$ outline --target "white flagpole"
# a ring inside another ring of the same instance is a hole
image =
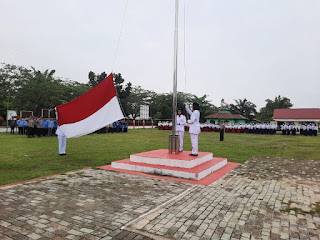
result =
[[[174,62],[173,83],[173,102],[172,109],[173,107],[172,122],[172,136],[169,141],[169,151],[178,153],[178,142],[176,139],[176,126],[177,106],[177,66],[178,60],[177,62],[178,56],[178,18],[179,4],[179,0],[175,0],[175,20],[174,41]]]

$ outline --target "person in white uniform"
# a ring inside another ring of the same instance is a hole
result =
[[[180,110],[179,108],[178,113],[176,120],[176,135],[179,135],[180,144],[179,148],[179,152],[182,152],[183,150],[183,145],[184,135],[186,122],[186,118],[183,114],[182,116],[181,108]]]
[[[59,148],[59,153],[61,156],[66,155],[66,142],[67,138],[61,130],[59,126],[58,127],[56,131],[56,135],[58,136]]]
[[[200,107],[198,103],[193,103],[193,113],[190,109],[188,105],[186,105],[186,110],[190,115],[190,120],[188,120],[188,124],[190,125],[189,131],[191,139],[192,149],[192,153],[188,155],[193,156],[198,156],[198,136],[200,133],[201,132],[199,120],[200,120],[200,113],[199,111]]]

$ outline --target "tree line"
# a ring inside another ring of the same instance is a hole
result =
[[[88,81],[86,84],[55,76],[55,70],[47,70],[43,71],[37,70],[33,67],[28,68],[11,64],[2,63],[0,66],[0,116],[6,117],[6,110],[26,110],[33,111],[35,116],[40,116],[42,108],[51,109],[57,106],[70,101],[78,97],[97,85],[107,76],[106,71],[96,75],[92,70],[88,74]],[[131,82],[126,82],[121,73],[114,73],[114,83],[120,103],[125,115],[133,119],[139,115],[141,105],[149,105],[150,115],[153,119],[172,119],[172,93],[157,93],[153,91],[144,89],[139,86],[133,86]],[[202,96],[198,96],[188,93],[179,92],[177,98],[178,108],[184,108],[184,103],[191,102],[199,102],[201,106],[201,121],[205,121],[204,117],[216,112],[222,107],[229,109],[233,114],[240,114],[250,120],[271,121],[273,114],[273,110],[277,108],[289,108],[293,106],[289,98],[277,96],[273,99],[266,99],[266,106],[257,111],[256,105],[247,99],[235,99],[233,103],[227,103],[222,99],[219,106],[213,105],[206,94]]]

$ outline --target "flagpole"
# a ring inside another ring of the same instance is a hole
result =
[[[175,152],[176,153],[180,152],[178,150],[179,140],[177,136],[176,135],[176,126],[177,106],[177,66],[178,60],[177,62],[178,54],[178,18],[179,4],[179,0],[175,0],[175,20],[174,41],[174,62],[173,83],[173,103],[172,107],[173,111],[172,116],[172,133],[169,138],[169,152],[171,153]]]

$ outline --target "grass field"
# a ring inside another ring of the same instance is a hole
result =
[[[39,177],[87,167],[95,167],[108,164],[115,160],[129,158],[130,154],[168,147],[168,141],[169,131],[160,131],[156,129],[139,129],[120,134],[93,134],[73,139],[67,139],[67,156],[60,156],[58,153],[58,142],[57,137],[28,138],[17,134],[0,133],[0,185],[27,180]],[[214,156],[228,158],[228,161],[237,162],[241,163],[253,156],[262,156],[292,158],[304,160],[320,160],[320,136],[316,137],[294,136],[283,136],[279,134],[273,135],[237,134],[225,134],[225,141],[219,142],[219,133],[201,133],[199,136],[199,151],[213,152]],[[185,150],[191,150],[189,133],[185,133]]]

